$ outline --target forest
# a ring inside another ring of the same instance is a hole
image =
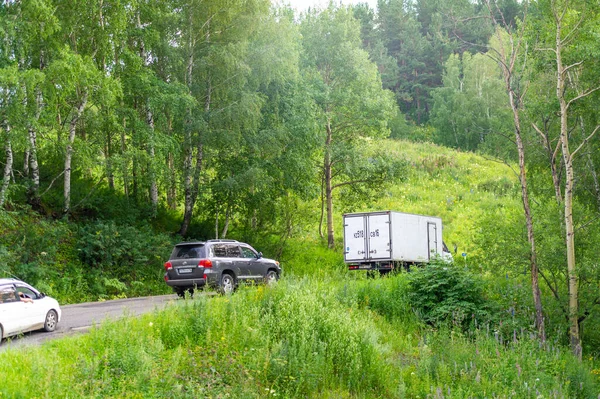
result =
[[[37,382],[0,367],[12,384],[0,388],[0,396],[19,396],[27,389],[55,397],[67,397],[45,385],[56,379],[84,397],[121,397],[134,389],[143,397],[164,397],[156,371],[183,357],[170,381],[179,388],[175,397],[427,397],[597,397],[600,387],[600,270],[596,247],[600,240],[600,122],[596,114],[600,91],[600,4],[582,0],[379,0],[375,10],[364,4],[349,6],[334,2],[299,13],[288,5],[262,0],[8,0],[0,3],[0,277],[15,276],[33,284],[64,304],[169,293],[162,279],[162,265],[177,241],[229,238],[245,241],[282,263],[285,275],[275,289],[243,288],[230,298],[200,298],[177,304],[171,312],[125,323],[149,342],[145,348],[119,335],[121,325],[110,325],[76,341],[88,352],[106,355],[73,355],[69,341],[40,349],[41,358],[61,365]],[[444,237],[455,258],[451,269],[438,265],[381,279],[348,272],[342,257],[342,213],[384,209],[440,216],[444,222]],[[192,338],[207,335],[222,341],[213,347],[192,344]],[[184,374],[198,362],[206,369],[198,377]],[[240,380],[237,373],[254,375],[255,380]],[[27,373],[42,366],[27,362],[25,366]],[[204,361],[192,355],[206,352]]]

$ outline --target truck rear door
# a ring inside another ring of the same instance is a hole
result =
[[[438,252],[437,230],[437,226],[435,223],[429,222],[427,223],[428,229],[428,251],[429,259],[430,259],[435,256]]]
[[[352,215],[344,217],[344,239],[345,249],[344,254],[346,263],[347,262],[361,261],[366,259],[366,242],[367,238],[366,229],[366,218],[362,215]]]
[[[390,230],[390,213],[386,213],[382,214],[368,215],[368,244],[369,254],[368,258],[372,260],[390,259],[391,255]]]

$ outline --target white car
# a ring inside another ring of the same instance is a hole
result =
[[[7,337],[26,332],[41,329],[50,332],[54,331],[56,328],[61,316],[61,308],[56,300],[41,293],[31,286],[17,279],[0,279],[0,342]]]

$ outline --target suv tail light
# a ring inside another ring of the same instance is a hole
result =
[[[166,262],[164,265],[165,271],[171,270],[172,268],[172,266],[171,262],[167,261],[169,262]]]
[[[198,267],[211,268],[212,268],[212,261],[208,259],[203,259],[198,263]]]

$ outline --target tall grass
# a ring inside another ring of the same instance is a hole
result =
[[[407,303],[407,276],[403,274],[391,278],[364,280],[286,278],[274,287],[243,287],[231,296],[198,296],[194,299],[174,301],[168,308],[140,317],[106,322],[88,334],[49,342],[39,347],[6,350],[0,354],[0,397],[77,398],[226,398],[282,397],[287,398],[406,398],[505,397],[533,398],[596,397],[600,384],[591,364],[578,362],[561,345],[542,347],[526,333],[516,335],[509,341],[501,339],[491,326],[470,335],[448,330],[433,330],[424,326]]]

